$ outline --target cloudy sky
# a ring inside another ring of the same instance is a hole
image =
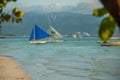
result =
[[[36,9],[41,11],[42,12],[59,12],[63,11],[76,12],[83,13],[83,14],[91,12],[94,8],[100,7],[101,5],[99,1],[100,0],[19,0],[15,3],[9,3],[7,7],[8,7],[8,9],[16,7],[14,6],[18,7],[23,10],[28,11],[36,10]]]

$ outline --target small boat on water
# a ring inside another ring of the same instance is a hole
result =
[[[47,42],[62,42],[64,41],[59,39],[63,37],[62,36],[56,29],[51,26],[50,26],[48,30],[49,36],[50,34],[49,40],[48,38]]]
[[[76,34],[72,34],[72,37],[75,38],[81,38],[81,33],[79,32],[74,33]]]
[[[5,38],[7,37],[3,35],[0,35],[0,39]]]
[[[65,41],[60,39],[63,37],[51,24],[51,21],[49,15],[48,17],[49,24],[48,33],[50,36],[47,40],[47,42],[52,43],[61,42]],[[56,16],[55,15],[55,17],[56,17]]]
[[[50,37],[50,35],[46,32],[41,29],[41,28],[36,25],[35,25],[32,30],[29,40],[29,43],[34,44],[41,44],[46,43],[46,39],[44,39]]]
[[[101,44],[101,46],[120,46],[120,41],[116,42],[105,42],[107,43],[101,42],[99,42],[97,43]]]

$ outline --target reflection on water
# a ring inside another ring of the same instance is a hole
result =
[[[35,80],[120,80],[120,56],[119,51],[120,53],[120,47],[102,47],[98,44],[97,44],[95,39],[91,39],[87,38],[89,39],[82,39],[78,40],[66,39],[66,41],[62,43],[52,43],[54,44],[49,43],[44,45],[30,45],[27,41],[27,39],[10,39],[0,40],[0,56],[3,56],[10,57],[16,60],[23,68],[27,70],[30,76]]]

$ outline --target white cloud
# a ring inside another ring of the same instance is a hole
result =
[[[62,10],[63,6],[63,5],[59,3],[54,3],[56,4],[45,5],[43,6],[43,10],[46,12],[58,12]]]
[[[75,13],[88,14],[92,14],[93,10],[101,6],[100,3],[86,2],[88,3],[83,2],[85,3],[79,3],[75,6],[64,6],[63,10],[61,11],[65,11]]]
[[[50,3],[48,4],[49,3],[43,4],[39,2],[41,1],[37,0],[37,2],[31,3],[30,1],[30,3],[27,1],[23,1],[25,2],[18,0],[18,2],[14,3],[10,3],[7,8],[9,10],[15,7],[21,8],[19,9],[26,11],[24,12],[31,11],[40,11],[41,13],[46,12],[62,12],[63,11],[76,13],[89,14],[91,14],[93,10],[93,9],[97,8],[101,6],[99,2],[97,1],[99,0],[90,0],[89,2],[89,0],[82,2],[84,1],[81,1],[77,4],[75,1],[76,5],[64,5],[66,4],[61,1],[57,2],[53,2],[52,4],[52,1],[50,5]],[[70,3],[71,1],[74,2],[74,1],[71,0]]]

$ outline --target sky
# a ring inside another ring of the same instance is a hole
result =
[[[15,3],[8,4],[8,9],[14,8],[15,6],[23,10],[27,11],[31,11],[36,9],[41,11],[42,12],[55,12],[68,11],[73,12],[71,11],[75,12],[86,13],[93,11],[91,10],[98,7],[101,7],[101,5],[99,1],[100,0],[19,0]]]
[[[90,3],[88,2],[94,3],[95,1],[95,3],[99,1],[97,0],[28,0],[30,1],[26,0],[18,0],[18,4],[19,3],[23,5],[29,6],[36,5],[46,5],[55,4],[68,5],[74,5],[74,6],[79,3]]]

